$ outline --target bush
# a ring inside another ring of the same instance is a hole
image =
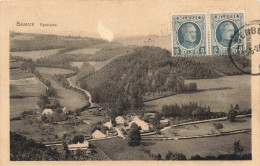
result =
[[[221,123],[213,123],[214,126],[216,130],[219,130],[223,128],[223,124]]]
[[[182,153],[174,153],[170,151],[169,150],[165,157],[165,160],[187,160],[186,156]]]

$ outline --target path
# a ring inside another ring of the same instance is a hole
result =
[[[75,81],[75,78],[77,75],[74,76],[67,79],[71,87],[78,89],[82,91],[87,95],[89,99],[90,107],[89,108],[93,107],[94,106],[92,100],[91,94],[87,91],[79,87]]]
[[[88,96],[89,100],[90,106],[89,108],[93,108],[94,106],[91,95],[87,90],[83,89],[77,84],[75,80],[76,80],[77,75],[74,76],[67,79],[71,87],[78,89],[82,91]],[[99,70],[107,64],[113,60],[124,55],[126,55],[131,53],[133,52],[128,52],[130,53],[121,54],[114,57],[103,62],[99,62],[102,63],[97,69],[94,70],[97,71]]]

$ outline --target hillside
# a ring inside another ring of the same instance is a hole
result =
[[[128,45],[143,46],[151,46],[160,47],[166,49],[170,51],[172,46],[171,43],[172,45],[171,39],[171,35],[147,35],[149,36],[144,36],[132,37],[118,38],[114,40],[126,46]]]
[[[56,151],[50,148],[46,147],[42,144],[41,143],[37,143],[33,140],[28,140],[24,137],[20,135],[13,132],[11,132],[10,135],[10,160],[13,161],[32,161],[30,160],[37,161],[44,161],[48,160],[51,161],[58,160],[62,160],[62,158],[60,154]]]
[[[196,90],[196,85],[184,85],[184,79],[191,78],[213,78],[221,76],[214,71],[207,68],[202,64],[195,62],[188,58],[178,57],[180,58],[172,58],[170,51],[156,47],[142,47],[136,49],[135,52],[118,58],[114,60],[92,75],[81,81],[81,86],[85,89],[89,90],[92,95],[94,101],[98,103],[115,103],[113,102],[125,103],[124,107],[128,107],[135,108],[139,108],[142,96],[146,93],[159,92],[157,91],[179,93]]]
[[[235,67],[235,65],[231,62],[230,57],[229,55],[224,55],[220,56],[209,56],[195,57],[191,57],[192,60],[196,62],[204,64],[206,67],[214,70],[225,75],[238,75],[243,74],[242,72]],[[235,55],[231,57],[233,58],[236,65],[241,69],[247,72],[250,72],[251,68],[251,64],[250,59],[247,58],[243,56],[242,56]]]
[[[223,56],[193,57],[172,57],[170,51],[156,47],[140,47],[135,50],[135,52],[118,58],[114,60],[92,75],[81,81],[81,87],[90,91],[92,95],[94,102],[101,103],[125,103],[123,108],[129,107],[134,108],[138,108],[138,101],[131,101],[141,99],[146,94],[157,92],[163,92],[180,93],[194,91],[197,85],[194,83],[184,84],[184,79],[208,79],[220,77],[226,74],[231,75],[244,74],[236,69],[229,60],[227,56]],[[240,57],[239,61],[239,65],[250,65],[248,60]],[[134,106],[128,106],[130,105],[136,105]]]
[[[26,51],[47,50],[61,48],[63,49],[59,51],[62,52],[66,52],[74,50],[78,48],[83,48],[106,43],[107,41],[100,39],[89,38],[85,37],[83,38],[79,37],[65,36],[50,35],[44,34],[37,34],[21,33],[11,32],[10,35],[10,52],[25,51]]]

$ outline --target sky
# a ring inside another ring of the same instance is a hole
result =
[[[135,36],[144,36],[154,34],[159,34],[161,35],[170,34],[171,22],[171,14],[176,13],[200,13],[238,11],[246,10],[247,19],[259,18],[259,12],[256,12],[259,7],[260,2],[257,0],[253,0],[249,3],[243,0],[228,0],[230,1],[220,0],[217,1],[211,0],[206,1],[202,0],[193,1],[189,0],[165,0],[161,1],[157,0],[125,0],[121,1],[117,0],[101,0],[95,1],[91,0],[62,0],[50,1],[36,0],[38,1],[26,0],[21,1],[13,0],[6,0],[3,10],[9,13],[8,22],[10,29],[19,32],[41,33],[62,35],[85,36],[91,37],[104,38],[111,41],[115,38]],[[35,22],[35,27],[20,27],[16,26],[16,21],[25,22]],[[40,23],[53,24],[57,24],[57,27],[52,28],[39,26]]]

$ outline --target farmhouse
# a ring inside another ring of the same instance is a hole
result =
[[[92,133],[92,137],[96,139],[103,138],[107,137],[106,136],[105,134],[98,130],[96,130],[96,131]]]
[[[130,128],[131,127],[132,123],[136,123],[140,128],[141,126],[141,131],[149,131],[149,124],[142,120],[137,116],[135,116],[129,124]]]
[[[108,127],[110,130],[113,126],[111,122],[111,119],[110,121],[105,123],[104,126]]]
[[[160,123],[165,125],[169,125],[170,123],[168,119],[162,119],[164,120],[160,120]]]
[[[76,144],[69,144],[68,147],[69,151],[81,150],[85,150],[89,148],[89,142],[87,141],[82,142],[84,143],[79,143],[79,142]]]
[[[44,109],[45,110],[41,113],[44,115],[52,115],[54,113],[52,109],[48,108]]]
[[[123,125],[125,121],[123,117],[122,116],[118,116],[115,118],[116,124],[120,124]]]
[[[68,114],[69,112],[69,111],[65,106],[64,108],[63,106],[62,111],[64,114]]]

